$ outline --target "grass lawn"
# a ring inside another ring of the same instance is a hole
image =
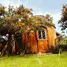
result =
[[[36,55],[32,55],[18,56],[11,56],[7,57],[9,56],[0,57],[0,67],[67,67],[67,53],[65,52],[61,54],[48,54],[42,55],[38,55],[34,54]]]

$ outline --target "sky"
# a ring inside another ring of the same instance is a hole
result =
[[[60,33],[61,33],[61,28],[59,26],[58,22],[61,17],[61,13],[62,7],[63,4],[67,4],[67,0],[0,0],[0,4],[2,4],[7,7],[9,4],[16,6],[18,6],[22,4],[27,8],[32,8],[33,10],[33,14],[36,15],[43,15],[50,14],[53,18],[53,23],[54,23],[56,27],[56,31]]]

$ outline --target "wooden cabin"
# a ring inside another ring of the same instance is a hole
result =
[[[27,53],[40,53],[38,52],[42,53],[46,53],[50,51],[50,49],[55,48],[56,44],[56,36],[55,27],[53,26],[47,25],[45,26],[39,26],[40,29],[36,30],[36,31],[35,33],[32,29],[30,32],[30,34],[26,33],[27,32],[22,33],[22,48],[26,50],[24,51]]]

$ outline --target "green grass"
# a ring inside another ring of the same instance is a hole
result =
[[[18,56],[11,56],[7,57],[9,56],[0,57],[0,67],[67,67],[67,53],[65,52],[66,53],[58,54],[48,54],[42,55],[38,55],[34,54],[36,55],[32,55]]]

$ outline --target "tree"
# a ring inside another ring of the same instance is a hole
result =
[[[26,8],[22,5],[21,5],[17,8],[14,9],[12,5],[11,7],[9,4],[8,11],[5,10],[4,6],[1,5],[0,8],[0,31],[4,31],[3,30],[8,32],[11,33],[15,33],[16,35],[16,33],[21,31],[22,29],[25,30],[23,29],[25,25],[30,24],[29,19],[30,21],[30,16],[32,16],[32,14],[31,10]]]
[[[14,7],[9,5],[8,8],[8,10],[6,10],[7,8],[1,5],[0,8],[0,34],[4,34],[8,33],[10,35],[10,39],[8,40],[10,40],[12,35],[14,35],[14,36],[18,34],[18,36],[20,37],[21,38],[21,36],[19,36],[20,35],[22,34],[20,33],[26,32],[29,36],[30,31],[32,30],[36,32],[37,28],[37,25],[40,24],[44,26],[44,25],[48,25],[55,26],[52,22],[53,19],[52,18],[48,13],[46,16],[41,15],[43,16],[33,16],[32,9],[25,8],[23,5],[21,5],[18,7],[14,8]],[[22,39],[17,39],[19,40],[17,41],[21,40]],[[28,36],[28,38],[29,38],[29,37]],[[20,48],[21,48],[21,47],[20,46]]]
[[[9,5],[8,8],[7,12],[5,9],[7,7],[5,7],[1,5],[0,8],[1,8],[0,13],[1,13],[0,16],[0,29],[1,33],[3,30],[9,33],[14,33],[15,34],[19,32],[26,31],[27,32],[33,28],[33,29],[36,28],[37,21],[38,22],[41,24],[55,25],[52,23],[52,17],[48,14],[45,16],[33,16],[32,9],[25,8],[23,5],[21,5],[17,8],[13,8],[15,7]],[[28,28],[27,29],[27,27],[28,27]]]
[[[63,38],[59,41],[60,46],[61,45],[67,45],[67,37],[65,37]]]
[[[30,9],[26,8],[22,5],[21,5],[17,8],[12,8],[14,7],[9,5],[8,8],[7,12],[5,8],[7,7],[3,8],[5,7],[1,5],[0,8],[0,34],[4,34],[8,33],[10,36],[9,40],[10,40],[12,35],[15,35],[13,36],[17,35],[17,32],[19,34],[23,32],[21,31],[26,31],[27,29],[26,24],[27,26],[30,25],[31,21],[30,23],[30,18],[32,15],[32,13]]]
[[[34,21],[37,25],[37,23],[43,25],[43,26],[47,25],[54,26],[54,27],[56,26],[52,23],[53,19],[51,16],[52,15],[46,14],[45,16],[43,15],[39,15],[33,16]]]
[[[61,24],[61,30],[65,30],[67,27],[67,5],[63,5],[62,10],[61,18],[58,23]]]

